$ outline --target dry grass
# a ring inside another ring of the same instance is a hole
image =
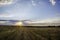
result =
[[[4,26],[6,27],[2,26],[0,28],[0,40],[60,40],[60,28],[38,28],[26,27],[21,26],[17,27],[19,26],[13,26],[15,27],[11,26]]]

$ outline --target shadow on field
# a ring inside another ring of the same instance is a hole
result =
[[[47,27],[45,26],[43,27],[31,26],[2,26],[1,24],[0,29],[0,40],[60,40],[60,27],[59,26],[57,27],[58,26],[54,27],[56,26],[52,27],[51,26]]]

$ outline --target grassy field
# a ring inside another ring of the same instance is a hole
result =
[[[34,28],[30,27],[17,26],[0,26],[0,40],[60,40],[60,28],[56,27],[52,27],[48,28],[50,27],[42,28],[37,28],[35,27],[36,28],[32,27]]]

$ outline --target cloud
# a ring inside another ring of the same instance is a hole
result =
[[[41,23],[60,23],[60,19],[58,18],[54,19],[50,19],[42,20]]]
[[[50,0],[50,1],[53,6],[57,3],[56,2],[55,0]]]
[[[33,6],[36,6],[36,4],[34,0],[31,1]]]
[[[5,17],[3,18],[8,17],[14,17],[14,15],[8,14],[0,14],[0,18],[2,18]]]
[[[0,5],[9,5],[13,3],[13,0],[0,0]]]
[[[50,19],[40,20],[32,21],[28,21],[28,23],[60,23],[60,18],[53,18],[55,19]]]

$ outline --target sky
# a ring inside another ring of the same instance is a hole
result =
[[[57,18],[55,19],[60,19],[60,0],[0,0],[0,21],[1,19],[6,20],[41,20],[52,19],[55,18],[53,19]]]

